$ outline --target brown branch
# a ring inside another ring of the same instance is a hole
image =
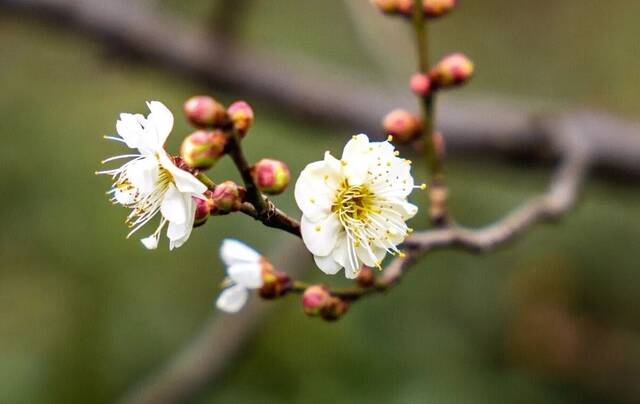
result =
[[[267,206],[267,210],[262,214],[258,213],[255,207],[250,203],[246,202],[241,205],[240,211],[245,214],[252,217],[257,220],[261,221],[266,226],[283,230],[298,237],[301,237],[300,223],[296,220],[288,216],[287,214],[276,208],[274,204],[269,200],[265,199]]]
[[[396,96],[387,89],[378,88],[342,73],[322,71],[301,61],[294,66],[274,60],[273,52],[239,47],[224,49],[225,58],[220,58],[216,49],[225,47],[221,42],[207,34],[205,30],[143,8],[136,8],[125,2],[93,0],[0,0],[0,7],[39,16],[62,27],[75,29],[108,46],[116,46],[121,50],[171,70],[185,78],[221,88],[228,88],[239,94],[266,101],[288,113],[330,124],[346,126],[352,132],[380,133],[378,121],[391,107],[412,105],[410,96]],[[549,120],[547,112],[514,103],[487,99],[462,101],[447,97],[439,105],[439,131],[445,134],[449,153],[471,153],[483,156],[525,156],[540,159],[559,158],[559,151],[546,147],[546,139],[553,135],[542,122]],[[640,178],[640,126],[636,123],[592,111],[568,112],[565,118],[581,128],[583,141],[592,149],[592,162],[595,169],[617,172]]]

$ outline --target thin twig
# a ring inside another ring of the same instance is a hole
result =
[[[245,214],[252,217],[257,220],[261,221],[266,226],[283,230],[298,237],[301,237],[300,223],[296,220],[290,217],[285,213],[278,209],[270,200],[266,200],[267,209],[265,214],[259,214],[255,207],[251,204],[246,202],[241,205],[240,211]]]

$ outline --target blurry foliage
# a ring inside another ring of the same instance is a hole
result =
[[[110,402],[172,354],[195,334],[206,318],[214,313],[212,302],[223,274],[216,251],[223,236],[239,237],[265,253],[291,237],[256,226],[247,216],[220,217],[194,232],[187,246],[169,254],[165,245],[156,252],[145,251],[136,239],[125,241],[124,210],[109,206],[105,196],[107,180],[93,176],[101,159],[122,149],[99,137],[113,132],[117,112],[144,112],[144,100],[160,99],[177,112],[184,98],[203,89],[147,66],[133,65],[78,36],[11,15],[0,15],[0,81],[1,187],[0,212],[0,403],[71,403]],[[392,292],[355,306],[344,320],[332,325],[303,318],[293,296],[275,304],[276,312],[219,383],[204,395],[200,402],[282,402],[521,403],[610,402],[612,391],[565,377],[537,377],[541,367],[508,350],[516,305],[553,303],[594,321],[621,330],[636,346],[640,340],[638,254],[633,245],[640,239],[639,192],[635,186],[594,181],[586,187],[584,202],[558,226],[537,227],[522,240],[494,254],[480,257],[457,252],[432,254]],[[465,1],[458,12],[435,27],[436,51],[463,50],[476,59],[479,75],[467,92],[486,92],[602,106],[637,117],[640,103],[638,46],[640,4],[634,1],[567,0],[563,1],[492,0],[479,2]],[[250,44],[306,56],[335,68],[362,69],[362,77],[381,77],[385,69],[373,54],[363,51],[342,1],[254,1],[243,39]],[[511,167],[483,160],[451,162],[448,173],[451,180],[453,211],[461,222],[480,226],[546,186],[546,168]],[[289,162],[294,174],[327,149],[338,151],[350,131],[336,137],[325,137],[326,128],[313,128],[274,113],[267,105],[255,105],[257,124],[245,142],[250,159],[271,155]],[[381,36],[375,45],[399,47],[391,61],[392,83],[402,87],[411,63],[410,42],[384,42],[384,30],[401,29],[401,24],[371,17]],[[165,8],[197,21],[209,10],[209,2],[166,0],[158,2]],[[179,116],[169,149],[174,151],[189,128]],[[234,175],[227,160],[211,173],[218,181]],[[277,199],[283,210],[297,213],[291,192]],[[541,267],[559,268],[532,278],[525,275]],[[310,268],[310,279],[328,280]],[[215,94],[229,102],[234,94]]]

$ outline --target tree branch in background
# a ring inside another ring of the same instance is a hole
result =
[[[236,93],[269,102],[287,113],[328,124],[348,126],[351,131],[380,132],[379,121],[392,105],[412,106],[411,97],[390,95],[388,90],[374,87],[358,78],[341,73],[322,71],[300,60],[294,66],[275,60],[272,52],[236,47],[226,49],[224,61],[215,55],[222,42],[189,24],[144,8],[136,8],[126,2],[91,0],[0,0],[0,7],[41,17],[62,27],[75,29],[108,46],[113,46],[164,67],[187,79],[232,90]],[[509,102],[488,99],[460,101],[448,97],[439,104],[439,130],[446,134],[447,150],[452,154],[468,153],[484,156],[530,157],[547,160],[559,158],[559,150],[549,149],[547,139],[552,136],[544,122],[556,118],[544,111]],[[599,112],[581,111],[564,113],[564,119],[580,127],[582,132],[581,139],[592,151],[593,168],[640,178],[640,125]]]

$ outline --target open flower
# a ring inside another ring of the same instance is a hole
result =
[[[131,149],[137,149],[137,153],[121,155],[104,160],[103,163],[121,159],[131,159],[119,168],[97,172],[112,176],[114,181],[111,190],[107,193],[112,195],[113,202],[132,209],[125,222],[131,229],[127,238],[156,216],[159,211],[162,217],[159,225],[152,235],[141,240],[147,249],[157,249],[159,237],[164,226],[168,223],[167,236],[170,241],[170,249],[179,247],[187,241],[192,230],[196,205],[193,198],[204,198],[203,193],[208,189],[191,174],[177,167],[172,159],[163,148],[165,142],[173,127],[173,114],[159,101],[151,101],[146,104],[151,111],[146,118],[139,114],[122,113],[116,125],[119,137],[107,136],[106,138],[124,143]]]
[[[318,267],[327,274],[335,274],[343,267],[347,278],[355,278],[363,265],[380,267],[381,262],[387,253],[395,254],[400,252],[397,247],[411,231],[404,222],[417,214],[417,207],[407,201],[407,197],[415,187],[410,171],[410,161],[399,158],[391,142],[370,142],[366,135],[360,133],[346,144],[340,161],[326,151],[324,160],[311,163],[301,173],[295,188],[296,201],[303,214],[301,222],[301,231],[304,243],[312,254]]]
[[[247,300],[251,289],[260,289],[263,285],[263,267],[266,262],[264,258],[254,250],[243,243],[239,241],[231,239],[225,239],[222,244],[220,251],[221,258],[226,266],[228,276],[224,284],[226,287],[219,296],[216,302],[216,306],[221,310],[231,313],[237,312],[243,307]]]

